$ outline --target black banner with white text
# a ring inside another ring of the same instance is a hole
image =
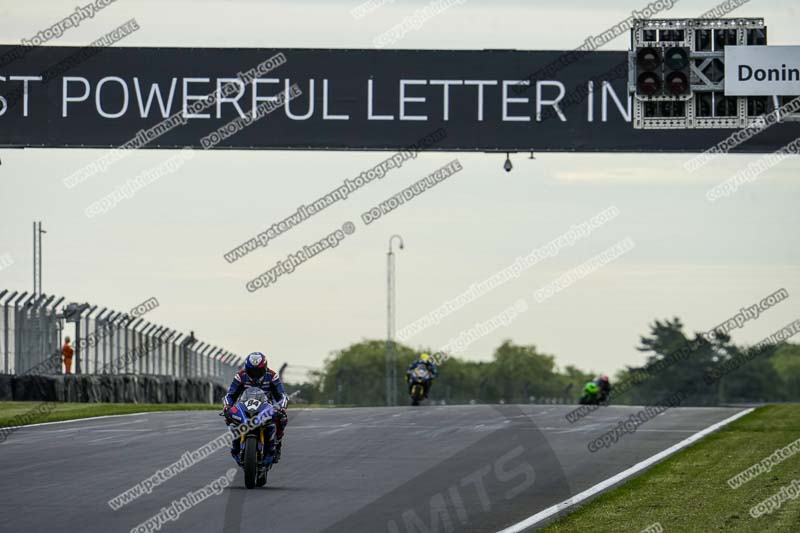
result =
[[[627,51],[589,52],[567,61],[572,51],[458,51],[414,50],[126,48],[26,47],[0,45],[0,147],[77,147],[289,149],[392,150],[406,147],[442,127],[448,134],[428,150],[457,151],[700,152],[728,136],[732,130],[634,130],[631,121],[632,106],[627,93]],[[770,153],[800,136],[800,122],[775,124],[732,151]],[[219,136],[216,132],[237,120],[235,135]]]

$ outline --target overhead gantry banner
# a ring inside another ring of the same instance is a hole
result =
[[[422,149],[453,151],[696,152],[706,150],[735,132],[731,129],[689,130],[637,130],[632,127],[633,111],[628,86],[629,55],[626,51],[593,52],[573,51],[493,51],[400,50],[71,47],[0,46],[0,147],[119,147],[132,148],[397,150],[414,145]],[[732,150],[747,152],[771,152],[800,137],[800,122],[771,124]]]

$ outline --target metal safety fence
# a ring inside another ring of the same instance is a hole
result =
[[[241,358],[227,350],[196,339],[193,332],[186,334],[170,328],[151,323],[143,318],[120,312],[96,305],[72,303],[63,305],[64,298],[43,294],[38,296],[24,292],[0,290],[0,370],[6,374],[63,374],[65,370],[62,355],[63,340],[72,332],[72,372],[76,374],[159,375],[183,378],[208,378],[227,385],[233,372],[240,367]]]

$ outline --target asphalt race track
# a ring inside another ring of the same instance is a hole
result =
[[[733,408],[673,408],[625,435],[611,447],[591,453],[586,445],[639,408],[605,407],[572,425],[563,417],[573,406],[473,406],[338,409],[291,409],[282,462],[271,471],[266,489],[245,490],[240,471],[230,486],[151,531],[180,532],[388,532],[497,531],[573,495],[738,412]],[[144,414],[21,428],[0,445],[0,532],[57,531],[62,533],[129,532],[178,499],[224,475],[234,464],[227,451],[219,451],[114,512],[107,503],[110,499],[220,435],[226,428],[215,411],[194,411]]]

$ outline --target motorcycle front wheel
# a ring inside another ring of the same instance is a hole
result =
[[[412,406],[419,406],[422,395],[422,391],[420,385],[414,385],[411,390],[411,394]]]
[[[244,472],[245,484],[248,489],[254,488],[257,486],[258,476],[258,462],[257,460],[258,444],[257,440],[255,436],[250,436],[246,438],[244,445]]]

